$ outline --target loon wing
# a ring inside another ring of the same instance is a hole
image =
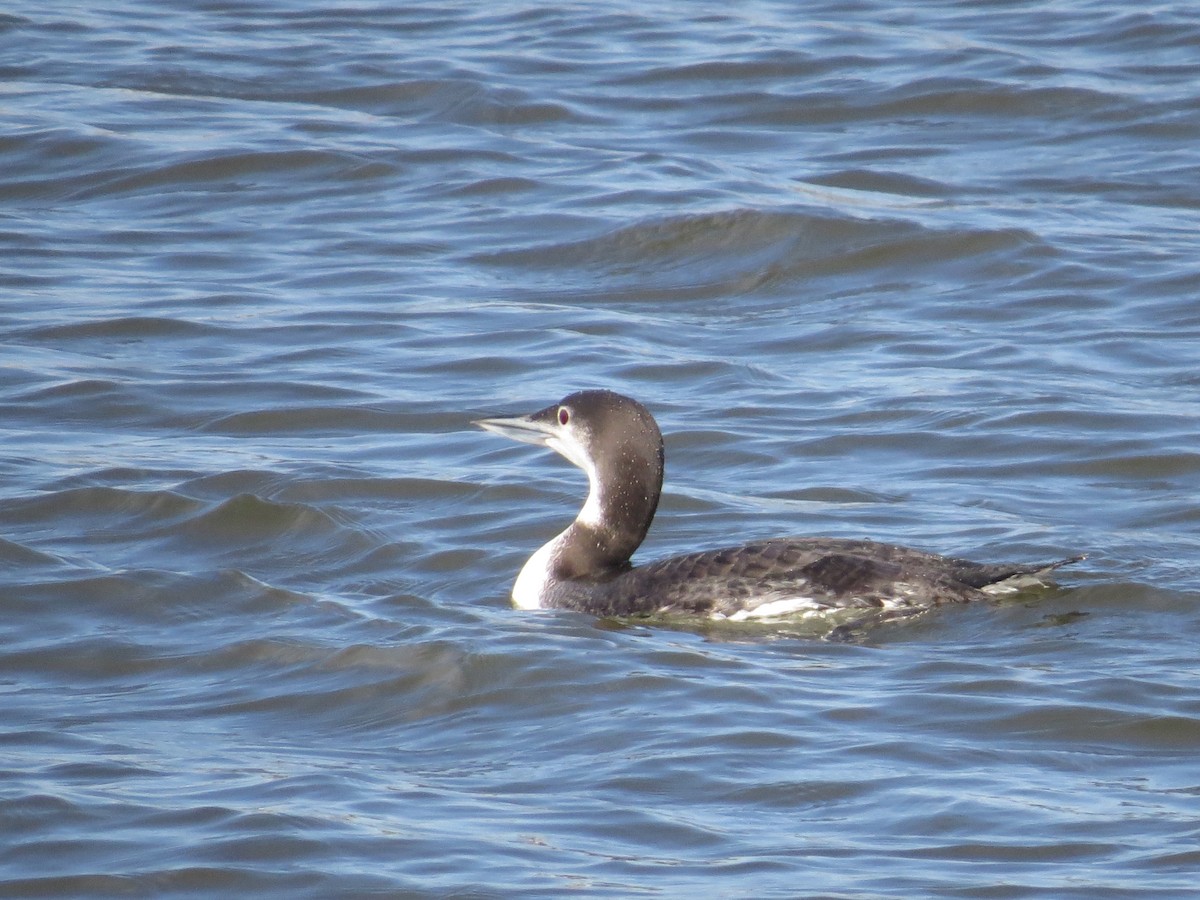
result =
[[[1040,583],[1036,577],[1082,557],[1031,566],[981,564],[872,541],[812,538],[770,540],[743,546],[686,554],[627,570],[595,585],[586,603],[586,611],[617,616],[674,613],[704,614],[736,619],[770,617],[833,609],[866,609],[924,608],[945,603],[982,599],[992,592],[988,587],[1012,581],[1014,590]]]

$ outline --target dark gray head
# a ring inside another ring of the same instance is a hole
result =
[[[479,427],[515,440],[549,447],[584,470],[589,479],[590,493],[572,528],[576,530],[571,542],[576,551],[565,561],[571,570],[564,577],[581,577],[623,567],[644,538],[655,513],[661,492],[664,456],[662,435],[651,413],[637,401],[608,390],[584,390],[569,395],[556,404],[524,417],[477,420]]]

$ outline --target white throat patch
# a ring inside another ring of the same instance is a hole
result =
[[[566,435],[562,437],[556,436],[547,441],[547,446],[564,457],[586,473],[588,479],[589,491],[586,502],[576,517],[576,521],[597,530],[602,524],[602,512],[596,467],[594,461],[590,459],[572,435]]]

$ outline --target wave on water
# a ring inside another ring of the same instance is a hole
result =
[[[1191,898],[1196,894],[1200,462],[1197,445],[1200,16],[1187,4],[1074,3],[609,5],[182,3],[51,4],[9,0],[0,14],[0,577],[0,894],[7,896],[709,896]],[[635,561],[784,534],[873,538],[987,561],[1090,554],[1050,591],[946,608],[836,644],[804,625],[603,621],[565,611],[513,611],[508,595],[519,567],[579,509],[587,477],[558,458],[489,440],[470,420],[537,409],[575,389],[602,386],[640,398],[667,435],[668,476],[652,534]]]
[[[580,240],[477,255],[475,261],[530,270],[563,271],[577,278],[581,272],[602,272],[609,283],[632,282],[647,290],[704,285],[735,293],[780,290],[821,279],[877,273],[876,278],[892,277],[935,260],[942,266],[954,266],[957,260],[977,267],[990,257],[1001,258],[1026,252],[1039,241],[1031,233],[1016,229],[974,230],[933,229],[909,220],[850,217],[804,211],[740,209],[654,218]]]

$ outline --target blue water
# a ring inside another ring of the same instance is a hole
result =
[[[0,896],[329,896],[1193,897],[1200,874],[1200,450],[1200,56],[1200,14],[1184,4],[817,4],[349,5],[128,2],[109,7],[15,2],[0,25]],[[601,385],[639,398],[667,435],[667,480],[658,519],[638,560],[777,534],[865,536],[993,562],[1090,554],[1047,593],[937,611],[835,644],[810,623],[673,626],[511,610],[507,595],[520,564],[575,513],[586,482],[561,459],[478,432],[471,419],[535,410],[576,389]]]

